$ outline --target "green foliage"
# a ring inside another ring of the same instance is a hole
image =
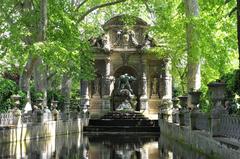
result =
[[[48,92],[48,106],[49,106],[51,105],[51,101],[58,101],[58,108],[59,110],[63,110],[64,106],[64,96],[62,96],[60,90],[48,90],[47,94]]]
[[[233,71],[222,76],[221,79],[222,80],[227,84],[226,88],[227,92],[226,94],[228,95],[227,97],[229,98],[233,98],[235,95],[236,94],[240,96],[240,71],[239,69],[234,71]]]
[[[15,82],[11,81],[12,80],[5,79],[1,77],[0,78],[0,104],[1,102],[0,108],[0,112],[5,112],[9,109],[12,108],[13,104],[10,97],[12,96],[10,95],[16,94],[18,90],[18,88]]]
[[[210,112],[212,108],[212,103],[210,101],[209,96],[209,92],[205,90],[202,90],[203,94],[202,93],[200,104],[200,108],[202,112]]]
[[[36,90],[35,86],[32,84],[31,83],[30,89],[31,101],[34,105],[38,99],[43,99],[43,93]]]

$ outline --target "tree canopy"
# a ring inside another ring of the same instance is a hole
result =
[[[207,83],[215,79],[238,68],[237,37],[237,19],[234,12],[236,4],[235,0],[214,0],[208,1],[202,0],[198,0],[199,10],[199,16],[188,18],[185,13],[185,4],[183,0],[110,0],[63,0],[59,1],[53,0],[47,0],[47,13],[46,38],[42,41],[38,41],[39,27],[39,22],[41,19],[41,5],[42,1],[34,0],[3,0],[0,6],[0,55],[1,75],[6,77],[6,71],[11,74],[11,78],[18,84],[20,78],[26,70],[30,59],[34,59],[34,57],[41,57],[44,69],[46,69],[48,79],[52,78],[60,84],[60,75],[66,73],[78,83],[80,79],[90,79],[94,78],[93,63],[93,52],[89,42],[89,38],[100,36],[103,32],[101,26],[109,19],[114,16],[121,14],[133,15],[141,18],[150,24],[149,31],[159,46],[150,51],[159,57],[168,56],[172,59],[172,72],[174,79],[174,86],[182,93],[186,93],[187,69],[187,45],[186,36],[187,32],[186,27],[186,23],[191,23],[196,33],[197,39],[193,44],[199,53],[193,53],[193,56],[200,56],[202,83],[202,89],[206,90]],[[127,22],[131,23],[131,19],[126,19]],[[18,76],[13,79],[12,76]]]

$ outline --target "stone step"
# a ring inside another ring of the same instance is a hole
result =
[[[131,116],[119,116],[115,115],[117,116],[106,115],[106,116],[101,117],[101,119],[148,119],[146,117],[142,116],[135,116],[137,115]]]
[[[89,126],[134,126],[132,127],[141,126],[158,126],[158,120],[152,120],[146,119],[142,120],[130,119],[90,119],[89,122]]]
[[[109,132],[107,133],[111,132],[126,133],[136,132],[137,133],[142,132],[146,132],[150,133],[151,132],[158,133],[160,132],[160,128],[158,127],[141,126],[136,127],[128,126],[87,126],[83,127],[83,132],[87,133],[89,132],[93,133],[91,132]]]
[[[111,112],[107,114],[100,118],[103,119],[147,119],[144,115],[138,112],[124,112],[114,111],[116,112]]]

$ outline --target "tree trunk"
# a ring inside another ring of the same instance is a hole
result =
[[[32,56],[30,55],[27,62],[24,67],[23,71],[20,76],[19,83],[19,85],[20,89],[27,92],[27,104],[29,104],[31,108],[31,104],[30,89],[30,82],[33,71],[37,61],[37,57],[36,56]],[[33,5],[31,0],[24,0],[23,3],[22,8],[21,8],[23,12],[23,9],[30,10],[31,10]]]
[[[40,17],[39,28],[37,40],[39,42],[44,42],[46,39],[47,20],[47,0],[41,0],[40,7]],[[42,83],[41,86],[40,90],[43,92],[43,106],[46,106],[47,104],[47,80],[46,69],[44,65],[41,57],[38,57],[38,61],[39,65],[37,65],[35,69],[36,73],[37,74],[43,77],[39,79],[42,81],[40,82],[36,80],[35,83],[37,85],[41,83]],[[37,77],[36,79],[38,79]]]
[[[41,0],[40,9],[40,19],[39,26],[38,39],[36,40],[40,41],[44,41],[46,40],[46,36],[47,22],[47,0]]]
[[[47,104],[47,92],[48,88],[47,73],[46,67],[43,64],[43,60],[42,62],[41,58],[38,58],[35,69],[34,70],[34,81],[36,90],[43,93],[43,106],[46,106]]]
[[[68,74],[66,73],[65,73],[62,78],[61,92],[64,97],[64,102],[70,102],[70,97],[71,87],[72,81]]]
[[[187,85],[188,91],[195,90],[199,90],[201,85],[201,81],[200,64],[200,51],[198,45],[198,39],[195,26],[193,21],[194,17],[198,17],[199,15],[199,10],[198,1],[196,0],[185,0],[186,14],[188,21],[186,25],[186,31],[187,51],[188,56],[187,65],[188,70],[187,77]]]
[[[32,74],[38,58],[36,57],[32,57],[33,56],[29,57],[29,58],[24,68],[22,75],[20,76],[19,85],[20,88],[25,91],[28,91],[30,87],[29,85],[31,77]]]

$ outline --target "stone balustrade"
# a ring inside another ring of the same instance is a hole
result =
[[[15,125],[17,122],[18,117],[14,116],[14,114],[12,113],[4,113],[0,114],[0,126],[9,125]]]
[[[229,116],[231,115],[221,115],[220,120],[219,132],[221,136],[233,138],[240,140],[240,116],[233,115]]]
[[[210,132],[211,126],[211,118],[210,114],[206,113],[200,113],[202,112],[196,114],[195,127],[197,130],[202,130]]]
[[[37,114],[33,113],[28,113],[16,116],[16,114],[10,112],[8,113],[0,114],[0,144],[2,143],[20,141],[32,139],[36,139],[48,137],[52,136],[56,136],[65,134],[65,135],[73,133],[78,133],[82,131],[83,126],[88,125],[88,119],[86,114],[75,112],[66,113],[62,112],[58,113],[57,115],[52,112],[48,113]]]
[[[210,100],[212,108],[211,113],[205,113],[201,112],[200,107],[200,97],[201,93],[196,91],[188,94],[188,96],[179,96],[180,104],[178,114],[172,107],[172,115],[168,114],[168,119],[159,117],[159,122],[160,130],[163,135],[169,136],[180,142],[200,150],[207,154],[215,154],[219,158],[225,158],[238,159],[240,155],[240,116],[235,115],[231,115],[226,111],[225,102],[226,101],[225,94],[225,84],[218,81],[217,82],[213,82],[208,85],[209,89]],[[174,122],[170,122],[169,117],[171,116]],[[178,118],[179,115],[179,121],[174,120]],[[160,113],[163,117],[165,114]]]
[[[4,113],[0,114],[0,127],[5,127],[5,126],[9,127],[18,125],[19,124],[27,124],[42,123],[50,121],[60,121],[74,120],[80,118],[84,118],[83,114],[81,114],[77,112],[72,112],[68,113],[62,112],[57,114],[49,113],[44,113],[40,114],[28,113],[17,116],[13,114],[15,113],[10,112],[8,113]]]
[[[199,108],[200,98],[200,92],[190,92],[188,96],[183,96],[179,97],[180,101],[180,105],[177,107],[178,99],[175,98],[172,102],[176,104],[172,109],[172,123],[182,126],[188,127],[191,130],[199,130],[204,131],[214,137],[224,137],[231,138],[240,139],[240,116],[234,115],[229,115],[226,111],[223,105],[225,98],[224,94],[225,84],[218,82],[209,83],[210,99],[213,106],[211,113],[205,113],[201,112]],[[190,101],[192,107],[188,107],[187,101]],[[163,120],[166,118],[162,118]],[[169,122],[170,120],[166,120]]]
[[[177,124],[177,125],[187,127],[192,130],[200,130],[210,134],[213,136],[225,137],[234,138],[239,140],[240,138],[240,116],[234,115],[223,114],[219,116],[219,120],[218,125],[213,126],[212,122],[215,122],[216,119],[209,113],[198,112],[190,111],[185,110],[185,111],[180,110],[179,112],[174,112],[173,110],[172,119],[173,117],[172,123]],[[212,132],[218,132],[217,135]]]

